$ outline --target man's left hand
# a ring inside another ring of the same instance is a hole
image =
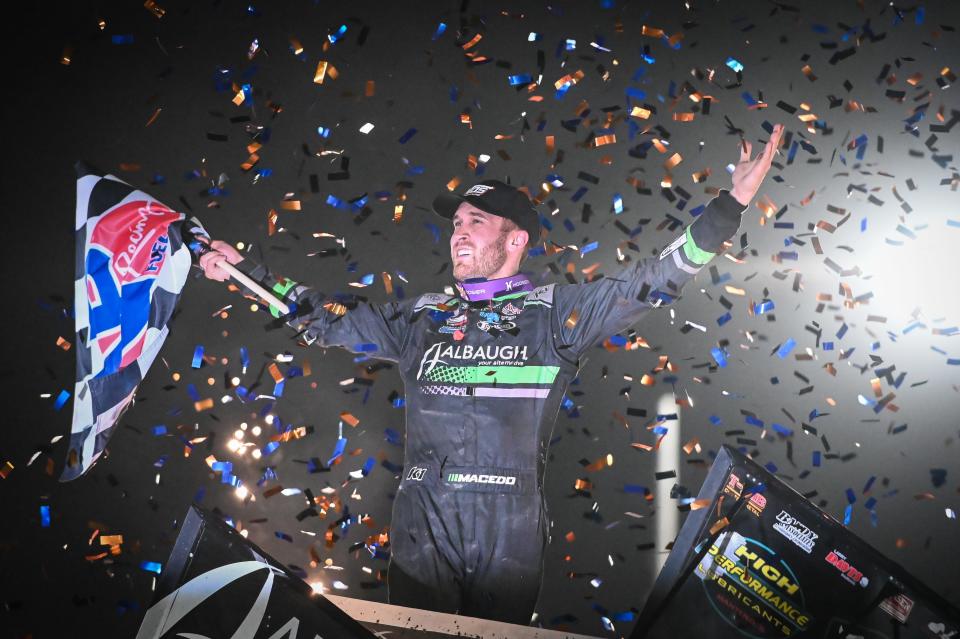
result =
[[[734,198],[744,206],[748,206],[756,194],[770,167],[777,149],[779,145],[784,127],[782,124],[776,124],[764,150],[756,157],[751,159],[752,146],[750,142],[743,140],[741,146],[741,152],[739,161],[734,170],[732,177],[733,187],[730,193]]]

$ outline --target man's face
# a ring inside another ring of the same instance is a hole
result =
[[[485,212],[468,203],[461,203],[453,218],[453,231],[450,242],[454,277],[459,280],[474,278],[487,278],[501,269],[507,261],[507,252],[505,248],[507,234],[501,232],[503,218]]]

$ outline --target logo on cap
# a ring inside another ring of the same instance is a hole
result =
[[[482,195],[486,192],[495,188],[496,187],[480,184],[478,184],[473,186],[464,193],[465,196],[476,195]]]

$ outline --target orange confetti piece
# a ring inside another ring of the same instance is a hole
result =
[[[664,168],[669,171],[682,162],[682,157],[680,153],[674,153],[664,164]]]
[[[201,412],[208,409],[212,408],[214,404],[214,400],[212,398],[208,398],[203,400],[198,401],[194,404],[196,412]]]
[[[145,127],[149,127],[157,118],[162,110],[162,107],[158,107],[153,114],[149,119],[146,124]]]
[[[268,368],[268,371],[273,379],[275,383],[279,383],[284,380],[284,375],[279,369],[276,363],[271,363]]]
[[[653,446],[648,445],[640,443],[631,443],[631,446],[635,448],[649,452],[653,450]]]
[[[477,44],[483,38],[482,34],[478,33],[469,41],[462,46],[463,49],[466,50],[471,48]]]
[[[812,82],[817,80],[817,77],[813,73],[810,65],[805,65],[801,70],[806,77]]]
[[[545,144],[547,153],[553,153],[555,146],[555,138],[552,134],[545,137]]]
[[[455,190],[462,180],[458,177],[454,177],[446,184],[446,188],[451,192]]]
[[[684,122],[689,122],[695,120],[695,114],[692,112],[681,112],[679,113],[673,113],[672,119],[675,121]]]
[[[652,113],[650,110],[636,106],[634,106],[630,112],[630,116],[640,119],[649,119]]]
[[[267,214],[268,236],[274,235],[276,231],[276,223],[278,219],[278,215],[275,210],[271,209]]]
[[[710,499],[697,499],[689,505],[692,510],[697,510],[711,506],[710,505]]]
[[[390,274],[386,272],[382,272],[382,278],[384,285],[386,293],[389,295],[393,293],[392,278]]]
[[[659,28],[649,27],[645,25],[642,25],[641,31],[641,35],[658,38],[664,37],[665,34],[663,30]]]
[[[375,94],[375,80],[367,80],[365,86],[365,97],[373,97]]]
[[[710,529],[710,533],[711,535],[715,534],[721,530],[729,525],[729,521],[727,517],[724,517],[713,524]]]
[[[699,454],[700,450],[700,445],[698,437],[694,437],[683,446],[683,451],[689,456],[695,449]]]
[[[594,138],[594,146],[597,147],[604,146],[604,145],[616,143],[616,138],[615,134],[605,134],[607,135],[598,136]]]
[[[574,542],[576,537],[574,532],[570,530],[565,536],[566,541],[570,543]]]
[[[164,16],[165,10],[156,4],[155,0],[145,0],[144,7],[149,11],[157,18],[160,19]]]
[[[358,419],[350,413],[345,411],[340,413],[340,419],[344,421],[352,427],[356,427],[359,423]]]
[[[0,478],[5,479],[9,476],[10,472],[14,469],[14,465],[10,462],[6,461],[0,469]]]
[[[574,488],[579,491],[584,490],[588,490],[592,489],[592,484],[589,480],[581,479],[576,479],[575,482]]]
[[[71,347],[71,342],[70,342],[61,336],[58,336],[56,344],[60,348],[65,351],[69,351]]]
[[[281,202],[281,208],[284,210],[297,211],[301,211],[301,202],[298,200],[285,200]]]
[[[100,545],[104,545],[109,546],[119,545],[123,543],[123,539],[122,535],[101,535],[99,541]]]
[[[322,84],[328,76],[332,80],[337,79],[338,74],[334,66],[327,61],[323,60],[319,60],[313,81],[315,83]]]
[[[576,325],[579,317],[579,313],[578,309],[574,308],[564,322],[564,326],[569,329],[573,329]]]

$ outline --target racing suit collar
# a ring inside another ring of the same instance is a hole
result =
[[[501,278],[491,279],[478,278],[455,282],[456,288],[462,298],[471,302],[489,300],[502,295],[532,291],[534,288],[527,275],[520,273]]]

